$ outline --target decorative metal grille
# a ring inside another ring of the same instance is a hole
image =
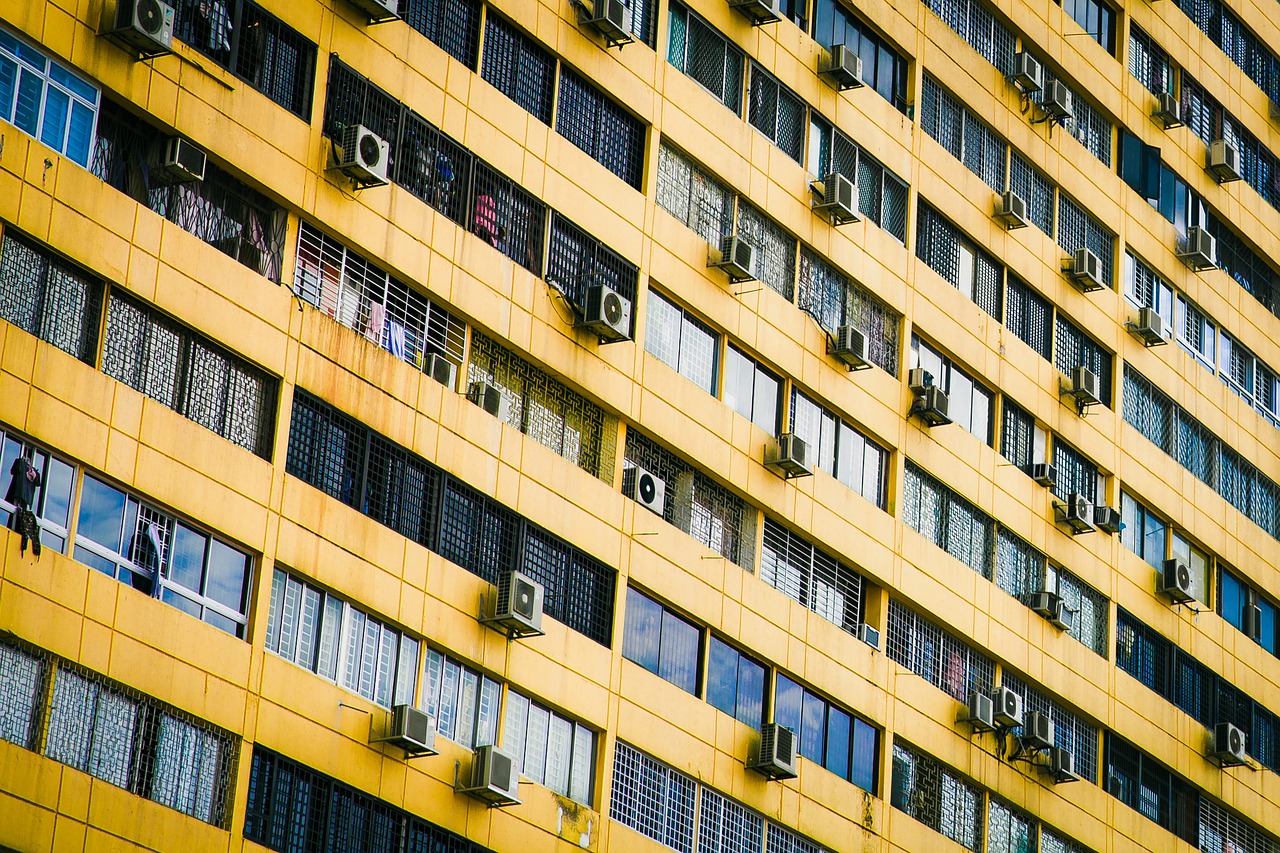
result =
[[[1057,591],[1067,607],[1075,612],[1075,620],[1070,634],[1096,653],[1106,658],[1110,646],[1108,634],[1109,618],[1109,600],[1101,593],[1089,587],[1064,569],[1052,568],[1057,584]]]
[[[174,35],[237,76],[278,104],[306,121],[310,121],[312,94],[316,67],[317,47],[299,33],[249,0],[175,0]]]
[[[1167,52],[1146,33],[1131,22],[1130,27],[1129,56],[1128,65],[1130,74],[1138,80],[1153,94],[1168,93],[1174,92],[1173,64]]]
[[[1009,187],[1025,201],[1028,219],[1045,234],[1053,234],[1054,199],[1055,187],[1047,178],[1019,153],[1013,152],[1010,159],[1010,176]]]
[[[903,522],[983,576],[991,579],[994,551],[994,523],[991,517],[950,489],[908,459],[906,466],[902,498]]]
[[[399,0],[399,14],[406,23],[471,69],[475,69],[478,53],[482,3],[478,0]]]
[[[120,292],[113,292],[109,298],[102,368],[105,373],[263,458],[270,458],[274,434],[278,380],[152,308]]]
[[[752,60],[750,67],[750,87],[748,91],[748,122],[772,141],[796,162],[804,164],[804,146],[807,109],[805,102]]]
[[[664,518],[705,545],[748,571],[753,571],[757,510],[739,497],[634,428],[627,428],[625,455],[626,467],[638,466],[660,478],[666,483]]]
[[[799,274],[799,307],[811,315],[829,335],[835,335],[841,325],[851,324],[860,329],[867,338],[869,360],[892,375],[897,376],[899,324],[897,315],[869,291],[850,279],[806,246],[800,251]]]
[[[45,655],[0,641],[0,738],[28,749],[38,749],[42,722],[46,714],[45,701],[49,666]]]
[[[846,315],[847,322],[863,330],[868,342],[868,356],[871,361],[894,377],[899,376],[900,324],[899,315],[872,294],[870,290],[850,281],[846,289],[848,304]]]
[[[1219,0],[1175,0],[1176,4],[1228,57],[1234,63],[1269,96],[1272,102],[1280,103],[1280,57],[1270,50],[1266,43],[1248,29],[1235,12]]]
[[[794,301],[798,241],[744,199],[740,199],[737,211],[737,234],[754,246],[756,251],[756,275],[759,280],[780,294],[788,301]]]
[[[1103,405],[1111,405],[1112,395],[1112,355],[1091,339],[1062,313],[1057,312],[1056,328],[1055,366],[1069,377],[1076,367],[1083,366],[1088,368],[1098,377],[1100,396]]]
[[[962,702],[967,702],[971,691],[989,693],[994,684],[994,661],[943,630],[932,622],[908,609],[896,599],[889,602],[886,649],[889,658],[920,676]]]
[[[745,55],[742,50],[682,4],[673,1],[670,5],[668,61],[681,71],[687,74],[707,89],[727,107],[740,116],[742,111],[743,81]]]
[[[1057,476],[1052,490],[1056,496],[1064,500],[1072,493],[1082,494],[1092,503],[1097,504],[1098,469],[1096,465],[1056,436],[1053,445],[1053,463]]]
[[[734,194],[723,184],[684,155],[671,147],[663,140],[659,150],[657,188],[657,203],[663,208],[715,246],[719,246],[722,238],[731,234],[734,212]]]
[[[893,751],[892,805],[919,821],[972,851],[981,851],[983,838],[982,790],[925,754],[895,739]]]
[[[925,4],[984,58],[1006,75],[1012,73],[1016,46],[1016,38],[1013,32],[1000,21],[995,19],[990,10],[979,0],[926,0]]]
[[[548,246],[546,280],[558,289],[581,311],[586,304],[589,288],[597,284],[607,286],[636,304],[639,272],[637,267],[626,260],[559,213],[553,213]],[[631,332],[634,333],[635,312],[633,310]]]
[[[96,359],[103,288],[100,282],[11,230],[5,229],[0,240],[0,317],[92,366]]]
[[[849,569],[802,537],[789,531],[773,520],[765,517],[760,579],[799,603],[856,636],[862,621],[865,579],[857,572]]]
[[[1002,527],[997,534],[997,547],[995,581],[998,587],[1013,596],[1025,602],[1031,593],[1046,589],[1047,558],[1031,545]]]
[[[555,130],[633,188],[640,189],[643,176],[645,129],[644,124],[587,81],[584,77],[562,65],[560,70],[556,109]]]
[[[1054,724],[1054,743],[1074,756],[1074,771],[1082,778],[1096,784],[1098,780],[1097,768],[1100,745],[1099,728],[1013,674],[1006,667],[1002,674],[1002,686],[1008,687],[1023,698],[1024,709],[1037,711],[1051,718]]]
[[[484,53],[481,64],[481,76],[544,124],[551,125],[555,80],[555,56],[490,9],[486,17]]]
[[[1075,841],[1067,838],[1042,825],[1040,839],[1040,853],[1093,853],[1089,849]]]
[[[1031,816],[1004,803],[992,796],[988,798],[987,821],[987,838],[986,849],[987,853],[1026,853],[1036,850],[1036,834],[1037,822]]]

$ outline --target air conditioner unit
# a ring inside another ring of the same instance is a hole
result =
[[[1120,511],[1113,507],[1102,505],[1095,506],[1094,519],[1095,526],[1100,530],[1110,535],[1118,534],[1123,527]]]
[[[1024,94],[1028,94],[1039,91],[1043,88],[1043,81],[1044,77],[1042,64],[1028,52],[1023,51],[1015,55],[1014,72],[1009,76],[1012,81]]]
[[[399,0],[350,0],[351,4],[367,15],[370,23],[380,23],[399,19]]]
[[[1219,722],[1214,725],[1213,732],[1213,756],[1223,767],[1244,765],[1248,763],[1245,732],[1230,722]]]
[[[1197,226],[1188,227],[1183,249],[1176,255],[1189,267],[1196,272],[1217,268],[1216,251],[1216,238],[1205,229]]]
[[[136,52],[142,57],[147,58],[171,53],[175,19],[174,7],[160,0],[117,0],[115,17],[113,21],[107,22],[103,34],[125,48]]]
[[[1227,183],[1241,180],[1242,176],[1238,149],[1230,142],[1224,139],[1216,139],[1209,144],[1206,166],[1207,170],[1214,176],[1218,183]]]
[[[1045,87],[1041,103],[1041,109],[1049,119],[1062,123],[1073,117],[1073,98],[1071,90],[1062,82],[1058,80],[1051,80]]]
[[[1070,529],[1073,535],[1091,532],[1095,529],[1093,522],[1093,508],[1091,502],[1084,496],[1078,493],[1071,493],[1065,502],[1054,502],[1054,507],[1057,523],[1064,524]]]
[[[203,181],[205,173],[207,159],[205,153],[191,143],[179,137],[173,137],[166,141],[154,161],[150,164],[149,177],[154,184],[178,184]]]
[[[799,437],[791,433],[783,433],[766,450],[764,463],[767,468],[785,479],[812,475],[810,464],[807,460],[808,452],[806,443]]]
[[[1031,593],[1029,600],[1029,607],[1061,630],[1069,632],[1074,626],[1074,611],[1067,607],[1064,601],[1058,594],[1045,591]]]
[[[993,715],[995,722],[1005,727],[1015,727],[1023,725],[1023,697],[1004,685],[995,689],[991,698],[993,705]]]
[[[487,382],[472,382],[468,389],[468,399],[492,415],[505,422],[510,418],[510,405],[498,387]]]
[[[434,745],[436,733],[430,716],[408,704],[397,704],[392,709],[391,725],[387,737],[378,739],[403,749],[407,758],[439,754]]]
[[[350,125],[343,130],[338,141],[333,167],[365,187],[387,185],[390,154],[390,144],[364,125]]]
[[[1039,711],[1032,710],[1026,714],[1021,737],[1021,741],[1024,747],[1037,750],[1051,748],[1054,744],[1054,725],[1052,719],[1047,715]]]
[[[873,627],[863,622],[859,627],[859,638],[865,643],[875,649],[880,649],[881,635],[880,629]]]
[[[506,633],[509,638],[518,638],[545,634],[541,627],[543,615],[544,588],[541,583],[517,571],[503,571],[498,576],[492,616],[483,616],[481,621]]]
[[[747,768],[756,771],[770,780],[789,779],[797,777],[797,739],[795,733],[790,729],[773,722],[762,726],[755,760],[747,764]]]
[[[913,394],[919,395],[924,393],[926,389],[933,386],[934,382],[934,377],[930,372],[922,368],[913,368],[908,371],[907,382],[909,388]]]
[[[588,286],[580,324],[598,336],[601,343],[625,341],[631,339],[631,320],[632,302],[606,285],[597,284]]]
[[[829,59],[826,65],[819,73],[827,78],[840,90],[859,88],[865,84],[862,78],[862,59],[856,51],[844,44],[837,44],[832,46]]]
[[[1007,190],[1000,195],[996,211],[996,218],[1005,225],[1008,230],[1013,230],[1027,227],[1028,223],[1025,200],[1012,190]]]
[[[991,698],[979,692],[974,692],[969,695],[968,706],[968,714],[964,721],[970,724],[974,732],[982,732],[993,731],[996,727],[994,716],[994,705]]]
[[[1262,623],[1261,625],[1262,613],[1261,608],[1255,603],[1249,603],[1244,605],[1241,616],[1241,631],[1248,637],[1256,642],[1261,640]]]
[[[833,355],[852,370],[856,370],[871,367],[868,355],[868,342],[866,337],[860,329],[850,324],[838,327],[834,340],[828,342],[828,353]]]
[[[620,46],[633,42],[634,38],[628,27],[628,11],[623,0],[584,0],[579,8],[581,22],[594,30],[602,36],[609,47]],[[584,15],[588,2],[592,3],[590,12]]]
[[[1073,252],[1069,269],[1069,275],[1072,280],[1081,291],[1087,293],[1106,288],[1102,275],[1101,261],[1097,254],[1087,248],[1079,248]]]
[[[932,427],[952,424],[952,419],[948,416],[949,399],[946,393],[942,391],[940,387],[933,385],[924,389],[922,393],[918,393],[907,416],[915,415],[920,417],[928,427]]]
[[[1159,584],[1159,589],[1163,594],[1175,603],[1186,603],[1194,600],[1192,574],[1189,566],[1182,558],[1175,557],[1163,560]]]
[[[1047,463],[1034,463],[1029,468],[1029,476],[1038,484],[1052,489],[1056,483],[1056,471],[1052,465]]]
[[[1164,318],[1153,308],[1145,306],[1140,308],[1137,320],[1127,323],[1128,330],[1147,347],[1161,346],[1168,343],[1165,333]]]
[[[1090,369],[1082,365],[1073,369],[1071,379],[1071,393],[1081,405],[1093,405],[1101,403],[1101,393],[1099,377]]]
[[[783,19],[781,0],[729,0],[729,6],[744,16],[755,26],[777,22]]]
[[[1163,128],[1167,130],[1184,125],[1181,116],[1181,106],[1177,97],[1168,91],[1157,94],[1156,106],[1153,112],[1153,117],[1161,121]]]
[[[665,507],[665,481],[648,471],[637,466],[624,469],[623,476],[623,494],[659,516],[663,516]]]
[[[754,280],[756,276],[756,251],[754,246],[739,237],[733,236],[723,238],[718,258],[708,265],[726,270],[731,282],[740,282]]]
[[[1074,755],[1062,747],[1055,747],[1048,749],[1048,761],[1044,766],[1046,772],[1051,776],[1054,783],[1059,784],[1079,781],[1081,777],[1074,772]]]
[[[813,211],[828,215],[835,226],[860,221],[858,188],[849,178],[838,172],[833,172],[826,175],[821,183],[821,192],[814,191],[818,197],[813,204]]]
[[[519,773],[514,757],[491,744],[475,748],[473,755],[470,784],[457,787],[457,792],[469,795],[496,807],[510,806],[522,804],[518,794]]]
[[[433,379],[451,390],[455,388],[458,366],[453,362],[439,354],[433,353],[428,355],[426,362],[426,373]]]

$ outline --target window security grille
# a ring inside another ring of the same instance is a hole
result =
[[[670,6],[669,24],[670,30],[668,62],[694,79],[737,115],[741,115],[742,107],[745,53],[702,19],[679,3],[673,1]]]
[[[1006,395],[1002,405],[1002,424],[1000,449],[1003,456],[1017,467],[1025,471],[1034,461],[1033,453],[1034,439],[1034,420],[1027,412],[1016,405]]]
[[[399,14],[408,25],[442,48],[450,55],[471,69],[475,68],[478,51],[481,14],[481,0],[399,0]]]
[[[750,66],[750,87],[748,91],[748,122],[772,141],[796,162],[803,163],[807,105],[797,95],[780,83],[760,66],[753,61]]]
[[[544,124],[551,125],[555,80],[555,57],[538,43],[495,14],[489,13],[486,23],[486,45],[481,67],[481,76]]]
[[[1075,620],[1070,634],[1096,653],[1105,657],[1110,645],[1108,635],[1109,615],[1109,602],[1105,596],[1089,587],[1065,570],[1058,567],[1055,571],[1057,586],[1057,591],[1067,607],[1075,611]]]
[[[1103,405],[1110,405],[1112,397],[1112,355],[1091,339],[1060,312],[1058,311],[1056,325],[1055,367],[1069,377],[1076,366],[1086,366],[1098,377],[1100,396]]]
[[[916,464],[907,460],[902,499],[904,522],[909,526],[986,578],[991,578],[994,547],[994,522],[988,515],[931,476]]]
[[[1208,145],[1217,139],[1225,139],[1232,143],[1239,155],[1240,172],[1244,180],[1272,206],[1280,210],[1280,188],[1277,184],[1277,176],[1280,172],[1280,160],[1271,150],[1224,108],[1222,104],[1184,70],[1181,76],[1182,111],[1188,127]]]
[[[639,190],[643,174],[645,129],[642,122],[627,112],[578,73],[562,66],[560,71],[556,110],[555,130],[632,187]]]
[[[1012,73],[1016,48],[1016,37],[1010,29],[994,17],[982,0],[927,0],[926,5],[983,57],[1006,75]]]
[[[1071,80],[1059,76],[1046,65],[1044,69],[1046,86],[1051,80],[1063,83],[1072,94],[1072,117],[1066,120],[1064,129],[1073,136],[1091,153],[1105,165],[1110,168],[1112,160],[1114,128],[1111,121],[1089,103],[1081,92],[1073,85]],[[1040,102],[1044,95],[1044,90],[1031,94],[1032,101]]]
[[[1034,818],[1001,802],[993,796],[989,796],[987,815],[987,838],[986,847],[987,853],[1019,853],[1036,849],[1036,822]]]
[[[1082,778],[1096,784],[1098,780],[1097,766],[1100,741],[1100,729],[1021,679],[1005,669],[1002,675],[1002,686],[1008,687],[1023,698],[1025,711],[1038,711],[1053,719],[1054,726],[1055,745],[1065,749],[1074,756],[1074,772]]]
[[[771,519],[766,518],[761,563],[761,579],[814,612],[856,636],[862,620],[863,594],[865,579],[858,573],[847,568],[800,536],[789,531]]]
[[[1107,733],[1105,741],[1107,787],[1110,794],[1193,845],[1198,841],[1197,827],[1200,798],[1195,788],[1160,764],[1111,733]]]
[[[1064,194],[1059,191],[1058,204],[1057,243],[1068,255],[1080,248],[1087,248],[1093,251],[1101,261],[1102,280],[1108,287],[1113,286],[1115,239],[1100,223]]]
[[[1062,500],[1066,500],[1071,493],[1083,494],[1095,506],[1099,501],[1097,492],[1099,472],[1096,465],[1060,439],[1055,439],[1053,446],[1053,462],[1057,475],[1053,493]]]
[[[978,247],[920,197],[917,206],[917,229],[916,256],[950,283],[967,295],[992,317],[1000,319],[1003,286],[1004,268],[988,253]]]
[[[989,127],[979,119],[959,100],[944,90],[936,79],[926,74],[923,82],[921,114],[923,130],[997,192],[1003,192],[1006,187],[1005,166],[1009,146]]]
[[[1228,6],[1219,0],[1175,0],[1176,5],[1199,28],[1252,80],[1268,95],[1272,102],[1280,103],[1280,59],[1258,36],[1254,34]]]
[[[890,659],[920,676],[962,702],[967,702],[969,693],[977,691],[989,694],[994,685],[994,661],[947,633],[930,621],[909,610],[897,600],[891,600],[888,614],[886,651]]]
[[[1010,159],[1010,172],[1009,187],[1023,199],[1026,204],[1027,218],[1046,235],[1054,234],[1054,202],[1055,186],[1021,154],[1012,151]]]
[[[546,279],[558,289],[576,306],[585,306],[589,288],[595,285],[605,285],[632,302],[636,303],[639,271],[637,267],[626,260],[559,213],[553,213],[547,253]],[[631,333],[634,334],[634,319],[637,312],[633,312]]]
[[[1173,66],[1168,54],[1146,33],[1135,25],[1130,24],[1129,72],[1153,94],[1170,93],[1174,92]]]
[[[714,177],[684,155],[666,144],[664,139],[659,151],[657,189],[657,201],[659,205],[712,244],[718,246],[723,238],[731,234],[734,217],[734,194]]]
[[[984,823],[982,813],[983,790],[932,758],[900,741],[895,740],[893,751],[892,805],[975,853],[982,849]]]
[[[829,335],[834,335],[840,325],[854,325],[866,334],[869,360],[893,376],[897,375],[899,332],[899,316],[868,290],[846,276],[807,247],[801,249],[799,269],[799,307],[811,315]]]
[[[744,200],[740,200],[737,211],[737,234],[754,246],[756,251],[756,274],[758,279],[789,301],[794,301],[798,241],[787,233],[771,219]]]
[[[101,317],[103,288],[100,282],[9,229],[5,229],[0,240],[0,317],[86,363],[93,364],[97,354],[98,326]]]

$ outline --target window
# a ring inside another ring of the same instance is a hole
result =
[[[834,336],[842,325],[852,325],[866,336],[869,361],[892,375],[897,377],[899,329],[898,315],[867,289],[850,279],[807,247],[802,247],[800,255],[798,304],[800,308],[810,314],[828,334]]]
[[[1130,27],[1129,56],[1129,73],[1154,94],[1175,92],[1174,67],[1167,53],[1147,34],[1131,22]]]
[[[345,601],[277,568],[274,572],[266,642],[266,649],[384,707],[413,703],[419,664],[420,642]]]
[[[1028,604],[1032,593],[1044,591],[1056,593],[1076,616],[1070,635],[1104,658],[1108,653],[1109,601],[1105,596],[1085,584],[1066,570],[1049,564],[1045,555],[1006,528],[1000,527],[996,534],[995,582],[999,588]]]
[[[245,637],[252,562],[248,554],[127,493],[87,474],[82,483],[74,558],[89,566],[235,636]]]
[[[737,46],[682,4],[673,1],[670,5],[668,62],[694,79],[737,115],[741,115],[743,95],[742,91],[745,55]]]
[[[716,393],[716,366],[719,347],[719,337],[711,328],[671,302],[651,288],[648,295],[645,337],[645,350],[712,395]]]
[[[1021,470],[1029,472],[1030,468],[1037,460],[1037,439],[1042,458],[1044,439],[1042,432],[1038,435],[1034,420],[1030,414],[1016,405],[1006,396],[1003,400],[1001,416],[1002,420],[1000,451],[1003,456]]]
[[[948,358],[913,334],[910,367],[922,368],[932,375],[934,383],[948,395],[948,413],[953,422],[963,427],[988,445],[993,445],[993,409],[994,395],[956,365]]]
[[[1016,36],[1011,30],[995,17],[987,6],[980,0],[927,0],[925,5],[958,34],[985,59],[1006,75],[1012,72],[1016,47]]]
[[[552,212],[548,244],[545,280],[563,294],[570,303],[581,308],[586,305],[589,288],[594,285],[606,285],[636,306],[639,275],[638,268],[612,250],[601,241],[574,224],[559,212]],[[628,335],[634,335],[635,313],[633,310]]]
[[[734,217],[734,195],[725,185],[681,153],[670,147],[664,138],[659,150],[657,188],[657,204],[715,246],[719,246],[722,238],[732,233]]]
[[[1280,60],[1264,41],[1254,34],[1230,8],[1220,0],[1175,0],[1177,6],[1239,67],[1267,94],[1272,102],[1280,103]]]
[[[1125,260],[1125,295],[1130,302],[1140,307],[1149,307],[1164,319],[1166,337],[1173,335],[1174,296],[1172,287],[1166,282],[1148,265],[1130,252],[1126,251]]]
[[[37,736],[42,734],[40,727],[48,667],[43,657],[7,643],[0,643],[0,738],[28,749],[36,748]]]
[[[1216,353],[1217,331],[1215,326],[1208,316],[1180,294],[1177,298],[1177,321],[1175,325],[1177,340],[1190,352],[1210,369],[1216,371],[1217,366]]]
[[[0,433],[3,443],[0,452],[0,475],[9,476],[17,459],[25,453],[30,453],[30,462],[39,476],[29,508],[36,515],[40,528],[40,545],[65,554],[73,496],[75,473],[74,466],[6,429]],[[7,499],[0,501],[0,522],[12,530],[12,514],[16,506]]]
[[[991,796],[988,800],[986,853],[1025,853],[1036,849],[1036,821],[1031,817]]]
[[[199,0],[176,0],[174,35],[305,121],[310,121],[313,83],[316,63],[316,45],[250,0],[227,0],[210,4]]]
[[[755,535],[757,511],[735,494],[634,428],[629,427],[626,434],[625,467],[637,466],[662,479],[666,485],[663,515],[665,519],[717,553],[749,571],[754,568]]]
[[[1212,571],[1212,560],[1208,553],[1190,542],[1183,533],[1175,529],[1170,530],[1170,556],[1179,558],[1189,566],[1192,581],[1191,590],[1195,598],[1201,602],[1210,603],[1210,598]]]
[[[862,75],[865,84],[876,91],[902,113],[907,113],[907,59],[879,36],[850,9],[836,0],[815,0],[813,36],[823,48],[829,50],[835,45],[845,45],[862,58]]]
[[[263,458],[270,458],[275,428],[277,380],[203,336],[160,314],[154,309],[116,290],[109,297],[102,369],[108,375]]]
[[[1085,719],[1034,687],[1028,682],[1005,669],[1002,674],[1002,685],[1023,697],[1024,712],[1037,711],[1049,717],[1053,722],[1055,746],[1062,748],[1073,756],[1075,773],[1083,779],[1096,784],[1098,779],[1099,727]]]
[[[1028,160],[1016,151],[1010,151],[1009,188],[1025,201],[1028,220],[1048,236],[1054,234],[1054,209],[1055,185]]]
[[[997,320],[1001,315],[1001,300],[1003,268],[992,256],[972,243],[921,198],[918,203],[916,256]]]
[[[0,317],[92,366],[96,358],[103,288],[101,283],[6,227],[0,241]]]
[[[1086,34],[1094,39],[1109,53],[1115,54],[1116,15],[1112,8],[1099,0],[1062,0],[1063,10],[1079,24]]]
[[[1052,491],[1058,498],[1065,500],[1072,494],[1081,494],[1092,504],[1098,504],[1103,490],[1102,476],[1096,465],[1059,438],[1055,438],[1052,446],[1053,452],[1053,463],[1057,477]]]
[[[555,126],[556,131],[631,186],[640,190],[643,175],[645,128],[641,122],[572,70],[562,67],[560,73]]]
[[[980,851],[983,832],[982,807],[982,790],[929,757],[895,738],[893,752],[892,805],[905,813],[972,851]]]
[[[29,45],[5,29],[0,27],[0,120],[10,123],[60,154],[82,166],[88,166],[101,94],[99,89],[63,64],[48,58],[43,51]]]
[[[870,793],[875,794],[879,732],[860,718],[806,689],[783,674],[777,673],[773,721],[792,730],[798,738],[799,754]]]
[[[442,48],[450,55],[471,69],[475,69],[478,50],[481,14],[481,0],[402,0],[399,5],[399,14],[406,23]]]
[[[1005,166],[1009,148],[1008,144],[966,107],[964,103],[947,92],[933,76],[924,74],[922,90],[921,121],[923,130],[997,192],[1002,192],[1007,187]]]
[[[755,730],[761,727],[765,702],[765,666],[714,636],[710,636],[708,646],[706,700],[712,705]]]
[[[782,380],[761,366],[731,344],[727,349],[724,371],[723,400],[728,406],[771,435],[777,435],[779,427]]]
[[[967,702],[970,692],[988,693],[994,685],[994,661],[943,630],[936,624],[908,609],[895,599],[890,601],[886,634],[886,652],[891,660],[920,676],[962,702]]]
[[[624,657],[692,694],[698,695],[701,652],[701,630],[692,623],[680,617],[632,587],[627,587],[627,612],[623,644]]]
[[[1225,138],[1234,144],[1239,155],[1240,173],[1244,180],[1272,206],[1280,210],[1280,187],[1276,183],[1277,172],[1280,168],[1280,161],[1270,148],[1224,108],[1222,104],[1184,71],[1182,75],[1182,98],[1185,121],[1195,134],[1208,144],[1217,139]]]
[[[1114,256],[1115,237],[1106,231],[1098,221],[1063,193],[1058,193],[1058,244],[1070,255],[1080,248],[1087,248],[1093,251],[1100,260],[1102,281],[1108,286],[1113,286]]]
[[[1108,731],[1105,740],[1105,758],[1108,774],[1108,792],[1119,800],[1193,845],[1198,841],[1197,822],[1199,799],[1198,793],[1192,786],[1134,747]]]
[[[1277,607],[1265,598],[1245,580],[1219,565],[1218,582],[1217,611],[1231,625],[1242,631],[1246,630],[1244,613],[1248,607],[1256,605],[1258,622],[1255,641],[1274,656],[1279,650],[1278,639]]]
[[[988,515],[934,478],[909,459],[906,464],[902,497],[903,519],[906,524],[983,576],[991,578],[994,546],[994,522]]]
[[[859,573],[848,568],[801,536],[792,533],[770,518],[765,519],[760,576],[763,581],[849,633],[857,635],[863,616],[863,595],[866,581]]]
[[[792,390],[790,423],[792,432],[802,438],[808,447],[816,451],[816,466],[840,480],[845,485],[882,509],[887,507],[886,481],[888,464],[888,453],[859,431],[797,389]]]
[[[831,172],[840,172],[857,186],[859,209],[862,215],[887,231],[900,241],[905,241],[907,196],[908,188],[904,181],[868,154],[844,134],[813,111],[810,120],[808,167],[810,172],[821,179]]]
[[[773,142],[798,163],[803,163],[807,105],[799,97],[753,61],[750,66],[750,87],[748,91],[748,122]]]
[[[510,688],[507,693],[505,719],[503,731],[503,748],[513,755],[522,775],[560,795],[590,806],[592,798],[596,743],[596,734],[585,726],[546,708]]]
[[[1062,313],[1058,311],[1056,327],[1055,367],[1069,377],[1077,366],[1087,367],[1097,376],[1099,383],[1100,398],[1103,405],[1110,406],[1112,397],[1112,355],[1091,339]]]
[[[469,749],[483,745],[495,744],[498,724],[502,688],[498,682],[433,649],[428,649],[425,654],[420,706],[435,722],[437,734]]]
[[[1073,115],[1064,122],[1064,129],[1078,141],[1105,166],[1111,168],[1114,130],[1112,122],[1097,109],[1090,104],[1082,91],[1077,88],[1070,79],[1056,74],[1049,66],[1044,65],[1045,84],[1055,80],[1065,85],[1072,95],[1072,103]],[[1043,99],[1044,89],[1031,95],[1032,101],[1039,101]]]
[[[773,220],[742,199],[737,208],[737,234],[754,246],[756,251],[756,278],[781,295],[789,302],[794,301],[798,241],[780,228]]]

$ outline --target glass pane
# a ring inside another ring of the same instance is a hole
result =
[[[124,493],[86,475],[83,484],[77,530],[77,535],[88,539],[119,553],[121,549],[121,534],[126,499]]]
[[[669,612],[664,612],[662,617],[661,644],[658,674],[665,679],[691,693],[697,694],[699,653],[699,632],[697,628]]]
[[[213,538],[210,542],[205,594],[210,598],[242,614],[246,612],[247,583],[249,572],[249,559],[247,555]]]
[[[175,533],[171,557],[168,566],[168,579],[198,594],[202,591],[202,578],[207,537],[183,525],[179,524]]]
[[[720,710],[732,715],[736,712],[737,700],[738,651],[712,636],[709,645],[706,697],[707,702]]]
[[[826,768],[842,778],[849,778],[850,739],[851,735],[851,716],[838,708],[832,707],[829,712],[827,728],[827,739],[825,761]]]
[[[789,728],[798,736],[801,732],[802,708],[804,696],[804,691],[799,685],[779,673],[776,680],[776,689],[774,715],[774,721],[780,725]]]
[[[659,666],[659,646],[661,635],[662,607],[633,588],[628,588],[626,606],[625,628],[623,650],[623,656],[657,675]]]

